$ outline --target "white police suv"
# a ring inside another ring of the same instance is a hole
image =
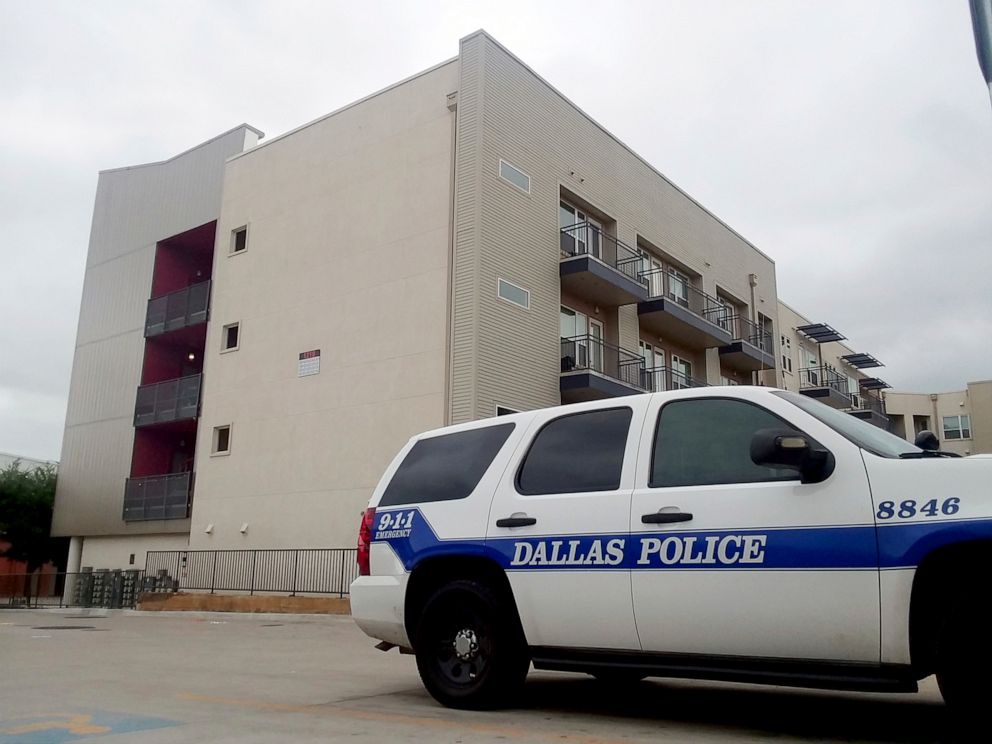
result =
[[[468,423],[418,435],[398,454],[372,495],[359,535],[360,576],[351,587],[352,613],[359,626],[385,648],[413,649],[424,684],[437,700],[452,707],[479,708],[503,704],[520,688],[529,668],[576,671],[612,680],[634,680],[649,676],[702,678],[856,690],[915,692],[918,680],[935,672],[946,701],[972,711],[992,699],[992,636],[989,576],[992,568],[992,459],[950,457],[919,448],[849,415],[791,392],[758,387],[691,389],[583,403]]]

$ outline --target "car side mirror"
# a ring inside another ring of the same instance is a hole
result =
[[[916,435],[914,444],[921,449],[929,451],[939,451],[939,441],[937,437],[932,431],[926,430],[922,430]]]
[[[832,454],[806,435],[796,431],[785,429],[764,429],[755,432],[751,440],[750,455],[753,462],[758,465],[772,467],[791,467],[798,471],[802,484],[823,482],[833,471],[836,462]]]

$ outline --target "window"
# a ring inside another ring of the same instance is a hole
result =
[[[555,419],[544,425],[535,438],[520,468],[517,478],[517,490],[524,495],[594,492],[615,490],[619,487],[627,438],[632,412],[631,408],[616,408],[569,415]]]
[[[944,436],[946,440],[971,439],[970,424],[970,419],[969,415],[956,415],[954,416],[944,416],[942,420]]]
[[[214,427],[213,431],[212,450],[212,454],[216,455],[225,454],[229,454],[230,450],[231,425],[222,426]]]
[[[668,273],[668,296],[677,303],[685,307],[689,306],[688,290],[690,283],[688,276],[669,266]]]
[[[463,499],[472,493],[515,427],[512,422],[493,426],[482,427],[419,440],[409,451],[389,483],[380,502],[380,506],[386,506]]]
[[[780,339],[782,350],[782,370],[792,373],[793,369],[791,343],[791,339],[783,335],[782,335]]]
[[[528,291],[516,285],[501,278],[498,278],[498,296],[503,299],[511,303],[519,306],[525,309],[529,309],[529,301],[530,295]]]
[[[794,430],[790,426],[766,409],[743,401],[728,399],[696,399],[670,402],[661,409],[655,434],[650,487],[672,487],[791,480],[799,479],[798,469],[760,466],[751,461],[750,450],[753,433],[763,429]]]
[[[580,255],[591,255],[599,259],[601,253],[601,238],[603,231],[602,223],[586,214],[583,210],[577,208],[561,200],[559,212],[560,242],[561,257],[565,258]]]
[[[501,159],[499,162],[499,176],[526,193],[530,194],[530,177],[524,172],[507,162]]]
[[[222,331],[222,352],[235,350],[239,348],[239,327],[241,325],[237,322],[223,326]]]
[[[236,254],[245,251],[247,246],[247,226],[243,226],[232,231],[230,254]]]
[[[671,367],[672,387],[677,390],[692,387],[692,363],[673,354],[671,357]]]
[[[739,381],[734,378],[725,375],[721,375],[721,380],[720,384],[726,386],[735,386],[740,385]]]

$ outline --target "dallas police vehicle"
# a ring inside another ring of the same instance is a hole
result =
[[[358,535],[360,576],[351,587],[351,610],[359,626],[384,649],[413,650],[424,685],[437,700],[452,707],[481,708],[504,704],[521,686],[529,668],[583,672],[618,682],[653,676],[704,678],[827,688],[903,692],[917,690],[917,681],[935,672],[945,701],[970,711],[992,700],[992,638],[989,575],[992,568],[992,459],[951,457],[910,444],[856,418],[794,393],[759,386],[674,391],[545,409],[453,426],[414,437],[397,456],[372,495]]]

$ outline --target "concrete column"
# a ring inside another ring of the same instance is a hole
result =
[[[67,574],[79,573],[80,568],[81,558],[83,542],[84,538],[80,536],[73,536],[70,540],[66,569],[67,575],[64,588],[63,599],[63,603],[68,604],[71,598],[71,594],[74,584],[74,579]]]

